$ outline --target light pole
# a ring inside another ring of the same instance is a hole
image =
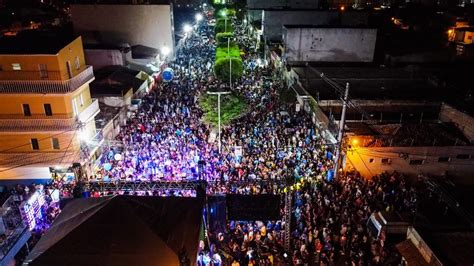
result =
[[[225,32],[227,32],[227,17],[226,12],[227,11],[223,10],[222,9],[221,14],[224,18],[225,20]]]
[[[335,171],[334,176],[336,180],[338,179],[339,175],[339,168],[341,164],[342,142],[343,142],[344,132],[345,123],[346,117],[347,103],[349,96],[349,83],[346,83],[346,86],[343,101],[343,106],[341,115],[341,119],[339,125],[338,140],[337,138],[338,144],[335,159]]]
[[[227,55],[229,60],[229,86],[231,90],[232,88],[232,57],[230,55],[230,37],[226,38],[228,39],[228,51]]]
[[[212,95],[217,95],[218,97],[218,149],[220,154],[221,152],[221,114],[220,107],[221,99],[221,95],[226,95],[231,93],[229,92],[209,92],[208,90],[207,94]]]

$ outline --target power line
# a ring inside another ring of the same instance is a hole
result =
[[[350,94],[346,102],[344,99],[344,87],[340,84],[333,80],[327,77],[323,73],[316,69],[312,67],[307,63],[306,62],[306,66],[311,70],[321,77],[321,79],[331,86],[331,87],[335,89],[338,94],[339,98],[344,102],[351,108],[355,110],[361,114],[364,117],[370,118],[370,115],[364,110],[360,108],[357,104],[353,102],[350,96]]]
[[[72,129],[74,130],[67,130],[60,133],[54,134],[55,135],[50,135],[46,137],[39,139],[38,142],[43,140],[58,136],[69,132],[76,131],[76,129]],[[15,149],[30,145],[32,144],[29,142],[27,143],[13,147],[4,150],[0,150],[0,153],[3,153],[7,151],[15,150]]]

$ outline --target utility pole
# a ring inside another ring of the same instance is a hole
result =
[[[339,171],[341,158],[342,148],[342,144],[344,133],[344,129],[346,117],[347,104],[349,95],[349,83],[346,83],[345,93],[344,94],[342,110],[341,117],[339,125],[339,129],[337,143],[337,149],[335,159],[335,178],[336,180],[339,176]]]
[[[207,94],[212,95],[217,95],[218,97],[218,149],[220,154],[221,152],[221,113],[220,109],[221,101],[221,95],[226,95],[232,93],[230,92],[209,92],[208,90]]]

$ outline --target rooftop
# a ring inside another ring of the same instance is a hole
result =
[[[410,66],[393,68],[356,64],[310,64],[310,66],[300,65],[295,65],[291,68],[298,74],[300,82],[312,96],[321,100],[336,100],[340,98],[333,88],[323,81],[315,69],[344,87],[346,82],[350,82],[350,95],[351,99],[372,100],[403,100],[437,102],[446,102],[473,116],[474,109],[472,93],[469,86],[471,74],[472,64],[465,63],[427,66]]]
[[[138,90],[142,85],[144,81],[136,77],[139,71],[134,70],[121,66],[109,66],[102,68],[95,73],[95,79],[90,85],[91,94],[95,97],[99,96],[122,96],[126,94],[129,89]]]
[[[289,25],[283,25],[284,28],[292,29],[293,28],[325,28],[330,29],[334,28],[343,29],[347,28],[348,29],[371,29],[376,30],[376,28],[373,28],[365,26],[352,26],[344,25],[340,26],[336,25],[320,25],[302,24],[293,24]]]
[[[58,53],[63,48],[75,39],[74,35],[61,31],[53,31],[31,30],[27,30],[18,33],[16,36],[0,36],[0,54],[49,54],[53,55]]]
[[[115,116],[119,114],[121,109],[120,107],[116,107],[105,105],[107,104],[99,103],[100,112],[95,118],[96,129],[101,129],[105,127],[111,120],[115,118]]]
[[[432,232],[420,230],[417,229],[423,239],[442,263],[446,265],[472,265],[474,261],[474,253],[472,252],[474,249],[474,232],[465,231],[445,232]]]
[[[374,141],[367,143],[367,146],[373,147],[374,146],[379,147],[394,146],[398,147],[415,146],[442,146],[469,145],[469,141],[456,126],[450,123],[421,123],[393,124],[371,125],[361,122],[359,123],[347,123],[348,130],[357,135],[367,135],[374,136]]]

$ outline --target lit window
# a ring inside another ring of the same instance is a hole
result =
[[[12,69],[16,71],[20,71],[21,69],[21,65],[18,63],[13,63],[12,65]]]

